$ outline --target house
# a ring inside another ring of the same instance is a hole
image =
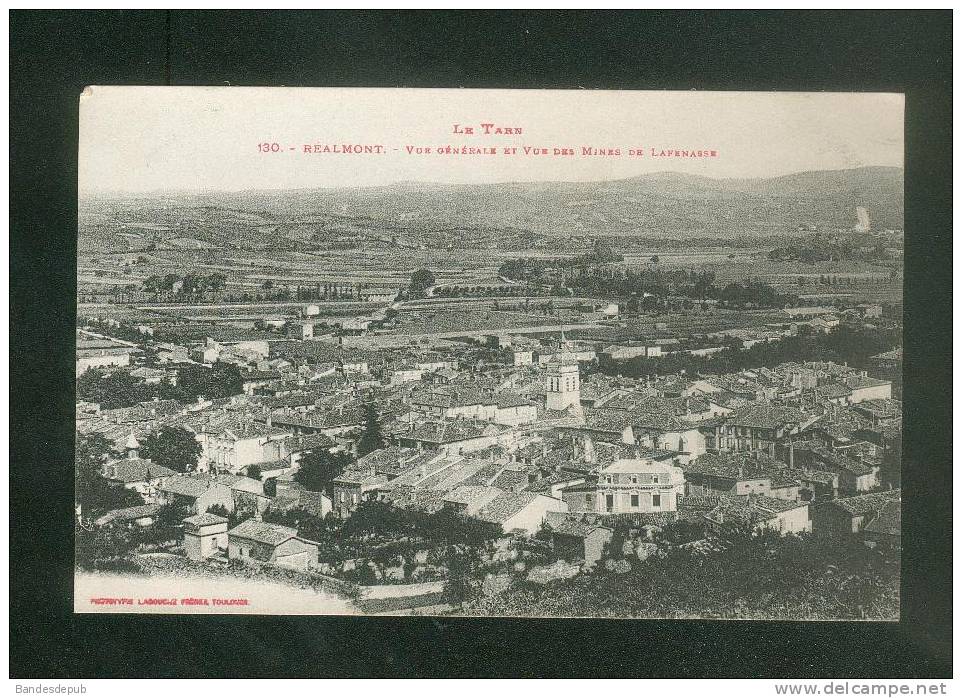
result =
[[[411,397],[410,402],[412,412],[434,419],[466,418],[492,422],[510,426],[533,423],[537,420],[537,406],[521,396],[501,391],[483,395],[480,391],[445,387],[420,391]]]
[[[562,494],[569,511],[614,514],[672,512],[676,511],[677,497],[684,494],[684,473],[678,466],[648,458],[622,458],[599,470],[596,482],[571,487],[564,490]]]
[[[838,488],[841,492],[850,494],[869,491],[878,486],[880,465],[867,462],[861,458],[854,458],[841,451],[834,451],[825,447],[815,446],[802,449],[795,448],[796,460],[800,460],[806,463],[811,467],[819,470],[833,472],[838,474]]]
[[[461,485],[449,492],[443,499],[445,506],[460,514],[468,516],[476,516],[481,509],[503,494],[503,490],[493,487],[478,485]]]
[[[752,495],[743,497],[723,497],[719,503],[704,516],[706,530],[716,534],[721,533],[726,525],[750,525],[754,531],[772,530],[782,535],[812,532],[812,522],[810,518],[808,503],[790,501],[759,495]]]
[[[341,358],[338,364],[341,373],[345,375],[352,374],[366,374],[370,373],[369,362],[358,357],[348,357],[346,356]]]
[[[509,493],[504,492],[481,508],[476,515],[477,519],[499,526],[504,534],[519,530],[531,535],[537,533],[549,512],[563,512],[568,510],[565,502],[532,492]]]
[[[130,372],[131,376],[148,385],[159,385],[167,376],[167,372],[163,370],[146,367],[139,367]]]
[[[891,490],[885,492],[881,492],[836,499],[816,505],[812,510],[812,516],[815,534],[825,536],[843,536],[857,534],[863,531],[867,524],[874,520],[891,501],[900,501],[901,490]]]
[[[244,470],[249,465],[273,462],[285,458],[287,454],[284,440],[294,435],[293,429],[277,427],[271,424],[269,419],[266,424],[252,420],[242,419],[224,428],[211,432],[203,431],[199,439],[202,446],[202,462],[208,469],[235,473]]]
[[[260,480],[244,476],[229,474],[221,474],[216,476],[217,481],[228,486],[231,490],[234,501],[234,512],[248,512],[252,514],[261,514],[270,506],[271,498],[264,493],[264,483]]]
[[[152,501],[156,498],[157,488],[165,479],[178,473],[149,459],[143,459],[139,457],[139,443],[134,433],[130,432],[124,446],[126,450],[126,458],[105,463],[101,469],[101,475],[112,484],[136,491],[147,501]]]
[[[283,494],[279,488],[277,495],[271,503],[269,508],[279,511],[289,511],[293,509],[304,511],[313,516],[322,519],[334,510],[332,498],[320,492],[315,492],[304,489],[289,487],[283,490]]]
[[[421,381],[424,371],[412,365],[403,365],[392,370],[390,374],[390,384],[397,385],[409,382]]]
[[[275,427],[283,430],[288,434],[322,434],[331,438],[346,434],[363,426],[365,419],[364,409],[354,406],[347,406],[343,405],[326,407],[322,404],[316,410],[308,412],[300,412],[290,410],[272,413],[269,423]]]
[[[168,478],[157,487],[157,497],[160,502],[168,505],[189,507],[195,514],[205,513],[211,506],[221,506],[229,512],[233,512],[235,504],[232,490],[226,485],[217,481],[214,476],[194,474],[195,475],[176,475]]]
[[[864,543],[870,547],[897,551],[901,551],[901,501],[893,500],[885,504],[875,519],[864,527]]]
[[[184,519],[184,550],[187,557],[192,560],[202,561],[228,548],[228,518],[208,513],[201,513]]]
[[[513,352],[513,366],[528,366],[534,364],[534,351],[523,349],[515,349]]]
[[[155,345],[157,361],[162,364],[177,363],[186,363],[190,361],[187,348],[183,346],[171,343],[159,343]]]
[[[232,560],[239,560],[246,563],[268,564],[291,569],[305,571],[316,566],[318,555],[318,544],[298,536],[295,529],[281,525],[267,523],[253,519],[248,519],[228,531],[228,557]]]
[[[266,368],[266,362],[264,362],[265,368],[249,371],[244,374],[242,380],[242,389],[245,395],[253,395],[259,392],[264,388],[274,383],[284,377],[280,372]]]
[[[646,448],[673,451],[678,452],[680,460],[687,462],[697,458],[706,452],[706,438],[697,426],[672,415],[661,412],[652,412],[643,410],[629,410],[628,415],[633,435],[636,443]]]
[[[556,556],[567,561],[583,561],[586,567],[593,567],[599,562],[604,554],[606,545],[611,541],[614,533],[613,529],[598,523],[591,523],[583,517],[549,515],[547,522],[551,530],[551,545]]]
[[[93,339],[78,339],[76,349],[76,375],[78,376],[93,368],[116,367],[122,367],[130,365],[131,352],[135,351],[132,347],[109,340]]]
[[[455,419],[441,421],[411,422],[406,430],[396,434],[398,444],[403,447],[437,451],[453,454],[468,453],[488,448],[496,445],[509,446],[516,436],[516,432],[508,427],[472,419]]]
[[[136,491],[148,502],[156,499],[158,488],[167,479],[178,474],[172,470],[147,459],[142,459],[138,457],[130,457],[106,463],[102,468],[101,472],[104,478],[112,484]]]
[[[847,386],[851,389],[852,393],[850,400],[852,404],[856,404],[871,400],[888,400],[892,398],[892,381],[877,379],[862,375],[847,377],[845,381]]]
[[[787,437],[799,433],[813,424],[819,418],[794,408],[767,404],[745,406],[735,411],[724,419],[716,428],[715,444],[718,451],[767,451],[771,457],[775,455],[776,444]]]
[[[699,496],[716,494],[731,495],[771,495],[773,462],[767,458],[762,462],[760,454],[707,454],[698,459],[683,466],[686,483],[686,494]]]
[[[358,507],[368,493],[377,490],[379,486],[388,482],[388,476],[376,473],[372,467],[356,467],[345,471],[335,478],[332,483],[334,496],[332,507],[336,515],[342,518],[350,516]]]
[[[621,410],[601,408],[583,408],[583,423],[574,429],[583,432],[595,439],[603,442],[631,444],[635,444],[635,437],[632,425],[631,415],[625,411]]]
[[[458,360],[454,358],[449,358],[436,353],[430,353],[423,356],[422,359],[415,364],[415,367],[425,372],[436,372],[442,370],[457,370],[459,366]]]
[[[95,526],[102,526],[110,524],[124,524],[131,527],[145,527],[153,525],[162,508],[159,504],[146,504],[143,505],[113,510],[106,513],[94,521]]]
[[[211,337],[207,337],[202,344],[191,347],[189,356],[193,360],[203,364],[212,364],[218,360],[224,348]]]

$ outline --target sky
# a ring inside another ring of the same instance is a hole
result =
[[[97,87],[88,87],[80,97],[79,189],[81,194],[201,191],[230,191],[385,185],[396,182],[481,183],[520,181],[582,181],[616,179],[663,171],[675,171],[718,178],[773,177],[802,171],[873,166],[903,166],[903,95],[869,93],[694,92],[546,90],[477,90],[203,87]],[[340,145],[380,146],[380,152],[349,154],[322,151]],[[671,150],[716,151],[714,157],[673,157],[652,155]],[[444,148],[495,149],[496,155],[450,154]],[[508,134],[482,133],[483,123],[522,131]],[[596,156],[593,149],[620,151],[618,155]],[[548,149],[548,155],[525,154],[525,149]],[[407,151],[417,147],[431,149],[421,154]],[[322,152],[304,153],[305,145]]]

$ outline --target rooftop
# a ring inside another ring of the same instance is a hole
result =
[[[290,527],[258,521],[254,519],[247,519],[228,532],[230,536],[239,537],[273,546],[277,546],[286,541],[297,536],[297,531]]]

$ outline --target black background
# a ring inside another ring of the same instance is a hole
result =
[[[10,662],[12,677],[215,676],[558,676],[905,677],[951,675],[951,12],[772,12],[692,13],[670,12],[365,12],[11,11],[11,238]],[[87,84],[174,85],[268,85],[871,91],[906,92],[905,429],[902,620],[898,623],[839,623],[292,617],[170,617],[72,615],[72,473],[78,96]]]

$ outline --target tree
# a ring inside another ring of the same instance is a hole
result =
[[[351,461],[351,457],[344,453],[333,453],[324,449],[315,449],[302,457],[297,471],[294,476],[294,480],[309,490],[317,492],[322,492],[330,488],[333,479],[340,475]]]
[[[143,291],[150,293],[156,298],[163,289],[164,283],[163,277],[156,275],[150,275],[143,283]]]
[[[167,383],[163,388],[162,396],[186,402],[192,402],[201,396],[208,399],[220,399],[243,393],[243,379],[240,368],[236,365],[223,362],[215,362],[212,367],[208,368],[204,366],[189,364],[181,367],[178,372],[178,381],[176,386]]]
[[[264,494],[269,497],[276,497],[276,491],[277,481],[276,477],[271,477],[264,480],[263,485]]]
[[[435,275],[430,271],[426,269],[421,269],[414,272],[411,276],[409,286],[409,292],[412,297],[422,297],[426,294],[426,290],[430,287],[435,285],[436,281]]]
[[[102,476],[103,465],[115,457],[110,443],[102,434],[81,435],[76,441],[75,452],[75,500],[80,509],[81,517],[92,518],[109,510],[139,505],[143,503],[142,498],[135,491],[113,485]]]
[[[385,442],[381,430],[380,421],[377,411],[372,403],[365,403],[364,407],[365,417],[365,422],[364,431],[357,444],[357,450],[358,456],[364,456],[385,446]]]
[[[227,276],[220,272],[214,272],[208,276],[207,285],[210,290],[215,292],[222,290],[226,287]]]
[[[447,570],[447,579],[444,586],[443,593],[446,602],[460,606],[472,600],[477,596],[480,564],[477,552],[472,549],[462,549],[457,546],[448,546],[444,558],[444,563]]]
[[[116,524],[110,524],[103,526],[95,527],[79,526],[76,531],[75,544],[75,559],[77,566],[83,569],[102,569],[125,558],[135,545],[131,532],[124,526]]]
[[[202,451],[202,446],[197,441],[193,433],[182,427],[164,427],[160,431],[151,433],[145,440],[143,448],[144,455],[158,464],[179,472],[186,472],[196,469],[198,459]]]
[[[113,409],[132,406],[138,403],[150,400],[157,395],[156,387],[141,383],[127,372],[123,371],[113,371],[109,373],[102,369],[90,369],[82,374],[77,380],[77,399],[98,403],[103,409]]]

